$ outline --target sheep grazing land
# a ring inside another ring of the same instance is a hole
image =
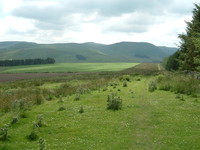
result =
[[[96,72],[80,74],[56,74],[61,76],[54,76],[42,78],[27,79],[10,82],[0,83],[0,149],[5,150],[35,150],[39,149],[58,150],[64,149],[77,150],[83,149],[140,150],[150,149],[154,150],[171,149],[187,149],[196,150],[200,149],[200,116],[200,81],[185,74],[173,73],[165,71],[159,64],[150,63],[148,64],[142,64],[120,71],[101,72]]]

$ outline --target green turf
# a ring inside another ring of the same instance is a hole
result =
[[[175,94],[171,92],[157,90],[152,93],[148,91],[148,83],[156,77],[150,76],[152,77],[140,77],[141,80],[135,81],[136,77],[131,78],[132,82],[128,82],[128,87],[123,87],[123,81],[114,78],[112,82],[118,83],[118,87],[108,86],[108,91],[99,90],[93,91],[89,94],[81,95],[80,101],[74,101],[74,95],[63,98],[64,102],[58,104],[58,100],[48,101],[41,105],[33,107],[28,113],[28,117],[23,119],[21,118],[19,122],[11,126],[9,131],[10,141],[4,142],[0,142],[0,144],[10,150],[14,150],[19,149],[23,150],[28,149],[38,149],[38,141],[29,142],[25,137],[29,134],[32,128],[32,122],[35,121],[38,115],[42,113],[46,126],[39,128],[38,135],[46,140],[46,149],[51,150],[59,150],[63,149],[78,150],[82,149],[113,150],[165,150],[169,149],[174,150],[196,150],[200,149],[200,130],[199,126],[200,120],[200,103],[194,98],[184,95],[185,101],[176,98]],[[107,100],[107,95],[112,92],[117,93],[122,99],[122,110],[116,111],[106,110]],[[8,113],[1,116],[0,126],[10,122],[12,117],[16,115],[15,113]],[[56,88],[60,84],[51,83],[47,83],[40,88]],[[84,109],[84,113],[80,114],[78,111],[82,105]],[[62,111],[57,111],[60,106],[66,107],[66,110]],[[75,81],[81,84],[83,81]]]
[[[92,72],[111,71],[118,71],[132,67],[136,65],[138,65],[138,63],[57,63],[55,64],[37,65],[24,66],[6,67],[0,67],[0,73],[15,73],[40,72]]]

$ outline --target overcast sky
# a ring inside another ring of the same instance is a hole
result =
[[[0,41],[27,41],[41,43],[62,43],[75,42],[79,43],[86,42],[94,42],[108,44],[124,41],[149,42],[156,45],[171,46],[176,46],[179,42],[178,37],[177,39],[178,34],[184,32],[186,27],[185,22],[191,20],[194,3],[199,3],[199,0],[0,0]]]

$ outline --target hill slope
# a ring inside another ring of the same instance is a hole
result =
[[[56,62],[154,62],[161,61],[165,57],[170,55],[174,52],[168,48],[158,47],[154,45],[149,43],[139,42],[122,42],[109,45],[99,44],[90,42],[81,44],[75,43],[71,43],[49,44],[41,44],[26,42],[0,42],[0,54],[1,52],[0,58],[1,60],[6,59],[14,59],[37,58],[42,58],[51,57],[55,58]]]

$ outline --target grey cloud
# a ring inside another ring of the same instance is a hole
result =
[[[119,18],[119,20],[114,22],[107,26],[105,24],[105,31],[108,32],[110,31],[115,32],[123,32],[138,33],[142,33],[148,31],[149,28],[157,22],[157,17],[155,17],[145,13],[134,13],[130,15],[127,15],[129,16]]]
[[[16,8],[13,12],[12,11],[13,15],[20,17],[31,19],[42,21],[51,22],[56,22],[54,21],[60,22],[62,19],[62,15],[59,15],[63,13],[63,8],[61,8],[58,6],[49,7],[41,8],[36,6],[30,5],[28,6],[23,6],[17,9]]]
[[[68,0],[60,0],[58,4],[58,5],[53,6],[41,7],[27,4],[27,5],[18,8],[13,11],[13,14],[16,16],[27,18],[50,21],[48,20],[56,20],[67,14],[79,13],[88,14],[96,12],[103,16],[119,16],[123,14],[141,11],[142,12],[146,12],[154,14],[161,14],[166,6],[170,4],[173,0],[124,0],[126,1],[118,0],[83,0],[72,0],[74,1]]]
[[[27,35],[31,35],[36,33],[36,30],[32,30],[34,29],[30,30],[26,31],[27,32],[17,31],[13,29],[9,29],[7,32],[7,34],[12,35],[25,35],[23,36]]]
[[[96,13],[99,15],[97,17],[102,19],[94,19],[89,22],[100,23],[113,17],[119,17],[125,14],[136,13],[141,14],[137,16],[134,16],[128,20],[126,20],[122,23],[110,25],[106,26],[106,30],[111,30],[117,32],[146,32],[150,26],[156,23],[156,17],[164,17],[168,12],[178,14],[187,13],[190,9],[185,9],[185,5],[180,7],[180,1],[176,3],[176,0],[123,0],[125,1],[119,0],[61,0],[53,1],[58,3],[57,4],[48,6],[41,7],[33,4],[30,2],[39,1],[40,0],[30,0],[21,7],[15,9],[12,13],[14,16],[26,18],[35,20],[35,26],[40,29],[47,30],[62,30],[66,28],[70,28],[71,26],[75,26],[83,24],[85,19],[84,18],[93,14]],[[83,18],[75,18],[73,14],[80,14]],[[184,9],[180,8],[183,7]],[[142,15],[147,14],[149,15]]]
[[[143,33],[147,31],[148,31],[148,26],[135,24],[131,24],[133,25],[122,25],[112,26],[112,27],[107,29],[107,33],[108,31],[111,32],[116,32],[131,33]]]

